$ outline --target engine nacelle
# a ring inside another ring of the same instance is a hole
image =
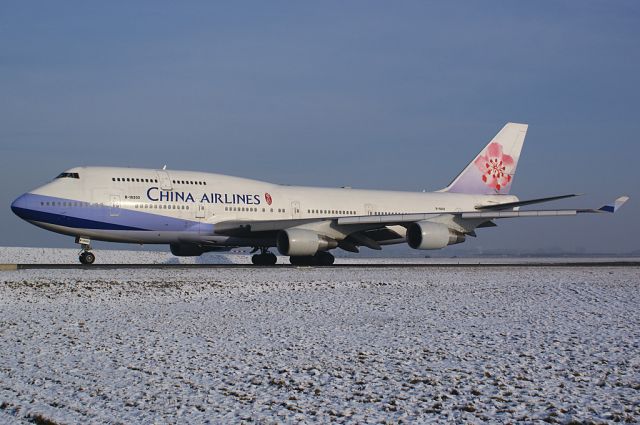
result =
[[[465,235],[457,233],[452,231],[445,225],[428,221],[419,221],[421,222],[412,223],[407,230],[406,238],[409,246],[414,249],[426,250],[435,249],[440,249],[452,244],[461,243],[465,241]]]
[[[277,249],[282,255],[291,256],[310,256],[314,255],[319,251],[325,251],[337,247],[337,241],[324,237],[311,230],[291,228],[280,231],[277,237]]]

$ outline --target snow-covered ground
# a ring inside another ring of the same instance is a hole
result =
[[[105,250],[93,250],[96,257],[95,264],[222,264],[251,264],[251,255],[247,253],[206,253],[198,257],[175,257],[168,251]],[[12,247],[0,247],[0,264],[77,264],[80,249],[58,248],[34,248]],[[282,257],[281,262],[285,262],[285,257]]]
[[[470,268],[367,268],[74,270],[29,270],[0,272],[0,423],[30,422],[37,418],[60,423],[109,423],[354,422],[458,422],[473,423],[601,421],[640,422],[640,267],[571,268]]]

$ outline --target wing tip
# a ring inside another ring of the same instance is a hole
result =
[[[627,196],[621,196],[616,199],[613,203],[614,204],[608,204],[603,206],[599,208],[599,211],[611,213],[614,213],[624,205],[630,198]]]

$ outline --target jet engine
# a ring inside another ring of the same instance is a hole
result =
[[[291,256],[310,256],[314,255],[319,251],[325,251],[337,247],[338,243],[332,239],[324,237],[311,230],[291,228],[280,231],[277,236],[277,246],[278,250],[282,255]]]
[[[414,249],[426,250],[435,249],[440,249],[452,244],[461,243],[465,241],[465,235],[453,231],[445,225],[428,221],[421,221],[413,223],[408,227],[406,237],[408,245]]]

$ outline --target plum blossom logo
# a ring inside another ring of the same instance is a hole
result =
[[[265,193],[265,199],[268,205],[271,205],[272,203],[272,198],[270,194],[269,193]]]
[[[482,172],[482,181],[488,186],[498,191],[507,186],[511,181],[511,176],[514,165],[514,161],[512,157],[503,153],[503,149],[501,144],[494,142],[489,144],[484,154],[479,155],[475,162],[476,167]]]

